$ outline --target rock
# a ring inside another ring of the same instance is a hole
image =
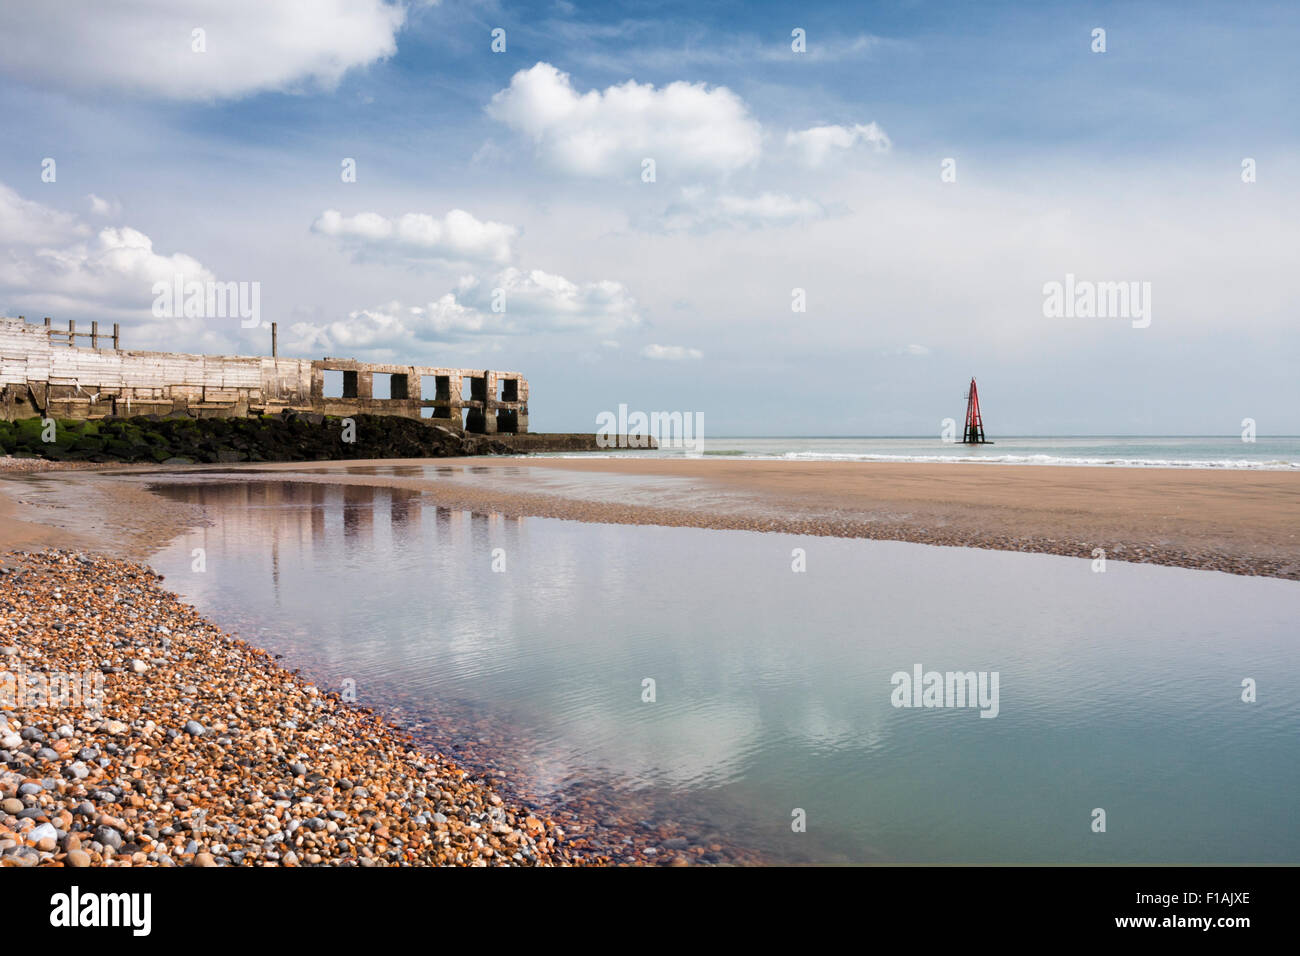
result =
[[[193,865],[200,867],[211,867],[217,865],[213,855],[209,853],[204,852],[196,854]]]
[[[0,806],[6,814],[12,815],[16,815],[24,810],[25,806],[22,801],[15,798],[9,798],[4,800]]]
[[[115,850],[119,849],[122,845],[123,841],[122,835],[116,830],[110,827],[104,826],[98,826],[94,832],[94,839],[105,847],[110,847]]]
[[[79,849],[69,850],[66,856],[66,862],[69,867],[82,868],[91,866],[92,861],[89,854]]]
[[[149,665],[142,660],[137,659],[132,661],[131,670],[137,674],[143,674],[149,670]]]
[[[206,731],[203,725],[197,721],[193,720],[188,720],[185,724],[183,728],[185,732],[193,736],[202,736]]]

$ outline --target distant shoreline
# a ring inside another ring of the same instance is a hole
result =
[[[72,472],[50,477],[44,499],[19,478],[0,480],[0,548],[42,546],[98,548],[141,558],[199,519],[186,507],[145,490],[151,480],[284,480],[402,487],[423,492],[436,504],[454,509],[594,522],[711,528],[886,540],[1049,554],[1095,560],[1100,550],[1108,561],[1144,563],[1300,580],[1300,474],[1293,471],[1058,467],[957,469],[941,464],[757,460],[717,457],[708,459],[483,457],[470,459],[397,459],[121,470],[103,474]]]

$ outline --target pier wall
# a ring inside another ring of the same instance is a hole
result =
[[[0,318],[0,417],[10,420],[35,416],[76,419],[183,412],[196,417],[230,417],[277,413],[285,409],[344,416],[359,413],[403,416],[475,433],[523,434],[528,432],[528,381],[518,372],[359,362],[351,359],[218,356],[94,347],[102,340],[96,331],[91,348],[75,344],[91,335],[26,322],[21,318]],[[389,398],[375,398],[377,379],[387,376]]]

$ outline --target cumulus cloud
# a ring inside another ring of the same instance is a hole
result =
[[[23,198],[16,191],[0,182],[0,246],[36,246],[52,243],[66,242],[89,235],[91,230],[75,216]]]
[[[761,153],[761,128],[739,96],[727,88],[677,81],[661,88],[633,81],[580,94],[567,75],[548,63],[541,62],[512,76],[509,87],[495,94],[486,110],[491,117],[533,140],[539,156],[552,166],[567,173],[589,177],[639,176],[643,159],[654,158],[659,172],[724,174],[755,163]]]
[[[182,5],[171,0],[134,0],[130,3],[107,3],[100,0],[64,0],[47,4],[0,3],[0,70],[20,81],[61,88],[115,89],[158,98],[180,100],[236,98],[264,90],[292,91],[311,86],[333,88],[347,70],[391,56],[396,50],[395,37],[406,19],[405,5],[387,0],[190,0]],[[194,30],[202,30],[203,52],[197,52]]]
[[[644,347],[641,351],[642,356],[650,359],[671,361],[694,360],[702,359],[704,353],[697,349],[680,346],[670,346],[655,344],[651,344]]]
[[[849,150],[861,145],[880,153],[886,151],[892,146],[888,136],[875,122],[867,124],[857,124],[852,126],[834,125],[822,125],[799,131],[790,131],[785,138],[786,146],[792,149],[805,165],[811,168],[821,167],[835,153]]]
[[[752,228],[787,225],[823,218],[826,213],[822,206],[813,200],[793,198],[785,194],[765,192],[753,197],[726,193],[714,195],[699,187],[682,189],[681,200],[669,206],[653,226],[665,232],[703,232],[724,228]]]
[[[350,312],[345,318],[322,324],[298,323],[290,328],[296,339],[292,346],[303,351],[328,352],[341,349],[357,355],[411,354],[412,348],[422,343],[447,344],[478,338],[547,333],[575,333],[597,337],[639,325],[636,301],[622,284],[608,279],[581,284],[541,270],[506,269],[490,277],[464,276],[454,290],[423,306],[391,302],[384,306]]]
[[[423,261],[456,264],[507,265],[513,257],[513,243],[518,233],[514,227],[497,222],[481,221],[464,210],[454,209],[441,218],[422,213],[408,213],[394,220],[372,212],[363,212],[349,217],[331,208],[325,211],[312,226],[314,232],[336,239],[359,259],[387,259],[409,262]]]
[[[33,314],[75,313],[80,315],[113,317],[148,316],[153,299],[152,285],[159,280],[171,281],[178,274],[196,282],[214,279],[213,273],[193,257],[182,253],[163,254],[155,250],[151,237],[131,227],[92,229],[75,216],[21,198],[11,189],[0,183],[0,300],[9,310],[26,309]]]
[[[92,193],[87,196],[91,211],[95,215],[108,218],[112,218],[120,215],[122,210],[120,202],[113,200],[104,199]]]

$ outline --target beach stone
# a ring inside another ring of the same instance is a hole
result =
[[[135,690],[112,697],[115,717],[52,706],[28,726],[8,712],[1,714],[0,744],[14,744],[0,770],[0,851],[6,865],[302,865],[499,865],[571,863],[596,848],[602,839],[587,831],[571,846],[551,820],[532,816],[520,807],[492,790],[468,747],[464,770],[423,748],[418,715],[403,714],[406,731],[371,710],[354,707],[275,663],[275,657],[221,630],[158,586],[161,577],[136,564],[50,551],[24,557],[38,573],[0,578],[0,624],[21,655],[66,672],[149,674],[167,661],[168,680],[138,681]],[[64,639],[49,641],[55,608],[66,627]]]

